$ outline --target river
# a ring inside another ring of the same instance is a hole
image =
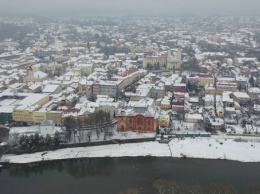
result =
[[[244,163],[222,160],[179,159],[175,158],[135,157],[137,158],[104,158],[78,159],[59,161],[43,162],[32,166],[26,165],[15,165],[5,166],[0,173],[0,193],[3,194],[48,194],[70,194],[74,193],[95,194],[116,194],[125,189],[131,187],[135,187],[140,189],[142,194],[150,194],[155,193],[152,188],[153,181],[158,179],[173,180],[187,184],[193,184],[198,183],[202,185],[207,185],[213,182],[228,183],[240,190],[251,184],[260,183],[260,163]]]

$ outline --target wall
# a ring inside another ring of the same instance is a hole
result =
[[[118,116],[117,119],[118,123],[117,125],[117,129],[120,131],[131,131],[148,132],[153,132],[156,130],[156,126],[155,126],[157,122],[154,122],[154,118],[152,117],[146,117],[140,114],[139,115],[133,116]]]

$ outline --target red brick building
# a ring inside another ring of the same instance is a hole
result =
[[[172,102],[172,110],[176,111],[178,113],[184,113],[184,100],[180,101],[174,100]]]
[[[117,129],[120,131],[131,131],[148,132],[155,132],[157,126],[157,122],[154,118],[153,116],[146,116],[142,114],[139,114],[135,115],[118,115],[117,118]]]

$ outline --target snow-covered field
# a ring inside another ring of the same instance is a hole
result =
[[[27,163],[43,161],[64,159],[92,157],[123,157],[127,156],[131,157],[142,156],[171,157],[181,157],[185,155],[189,158],[219,159],[234,160],[244,162],[260,162],[260,138],[241,137],[245,140],[250,140],[247,142],[235,142],[234,139],[239,137],[214,136],[211,138],[197,138],[195,139],[187,138],[183,140],[174,139],[169,142],[169,144],[161,144],[157,142],[152,142],[136,143],[116,145],[108,145],[89,147],[69,148],[52,151],[42,152],[30,154],[16,155],[4,155],[0,161],[2,162],[19,163]]]

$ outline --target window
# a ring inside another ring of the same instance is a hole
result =
[[[151,121],[149,119],[148,121],[148,125],[151,125]]]
[[[140,117],[137,118],[137,123],[138,125],[142,125],[143,123],[143,119]]]

